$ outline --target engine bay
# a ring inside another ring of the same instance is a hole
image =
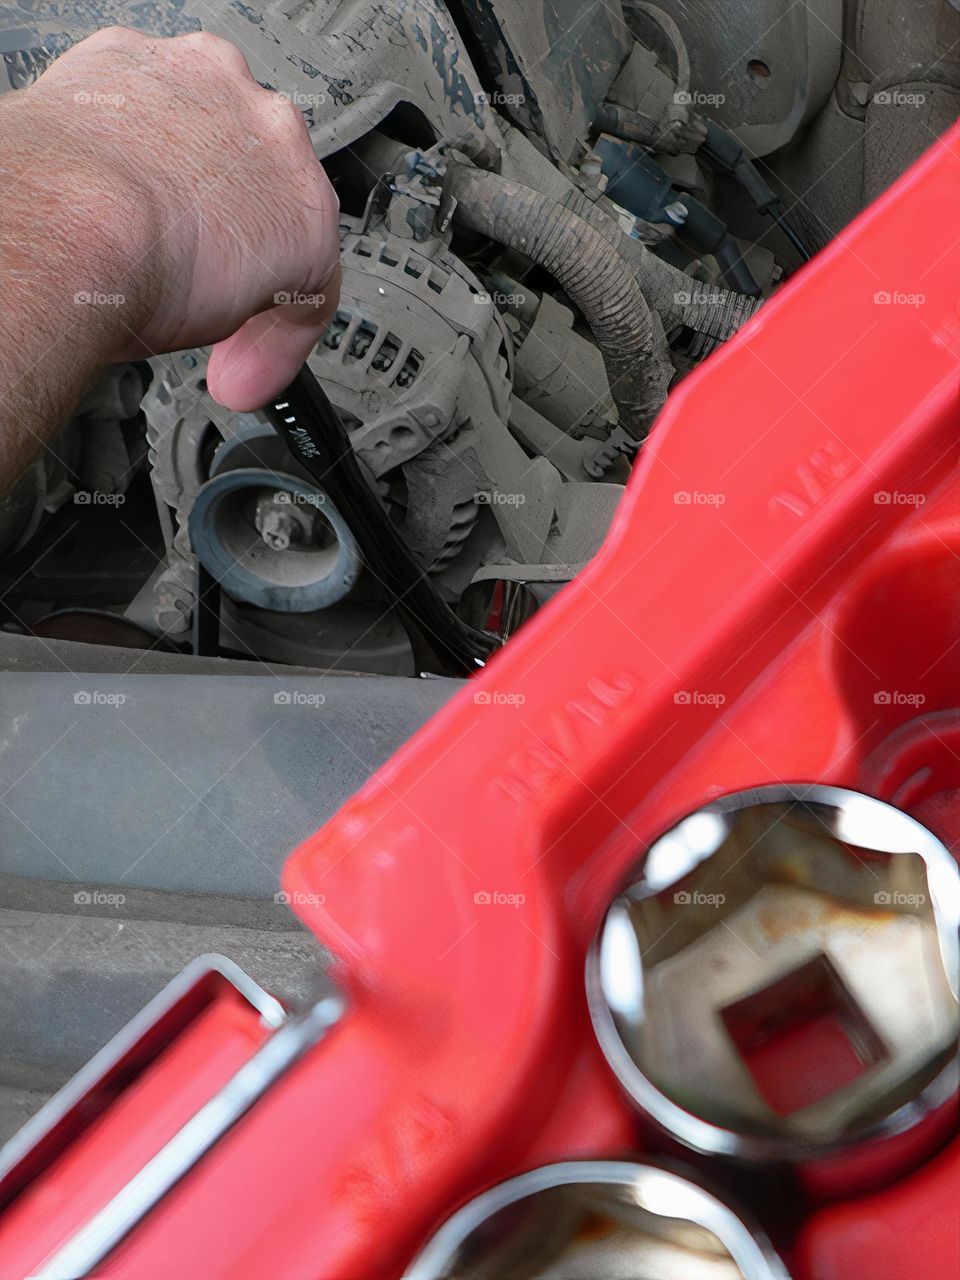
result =
[[[165,35],[205,27],[238,45],[258,83],[286,96],[299,108],[340,200],[342,287],[336,315],[308,363],[343,423],[365,481],[397,541],[457,618],[504,641],[588,562],[601,545],[644,439],[669,392],[743,324],[951,121],[957,105],[957,52],[949,43],[951,7],[931,3],[685,3],[524,4],[517,0],[400,0],[393,4],[280,0],[260,8],[238,3],[57,3],[11,5],[1,19],[9,91],[24,87],[70,44],[111,20]],[[352,511],[339,510],[260,413],[228,413],[207,392],[205,350],[188,350],[107,369],[48,451],[1,501],[0,526],[8,632],[180,655],[219,656],[332,671],[411,676],[426,668],[395,605],[400,589],[364,563],[351,536]],[[276,305],[309,305],[310,299],[277,295]]]
[[[126,118],[125,146],[164,141],[157,205],[176,174],[203,233],[219,211],[200,201],[245,153],[222,207],[226,251],[199,290],[173,291],[172,326],[97,374],[70,418],[0,500],[0,668],[6,717],[0,748],[0,1253],[3,1275],[433,1277],[727,1277],[731,1280],[901,1280],[956,1272],[958,927],[957,248],[960,0],[14,0],[0,8],[0,93],[19,94],[84,38],[114,23],[160,37],[203,31],[227,40],[133,41],[128,104],[149,96],[159,49],[168,61],[159,114]],[[338,297],[278,290],[251,322],[276,320],[270,398],[224,395],[223,348],[184,344],[251,276],[260,308],[279,276],[261,260],[288,243],[328,247]],[[63,285],[51,313],[79,370],[84,326],[123,295],[79,293],[51,270],[66,202],[58,202],[31,270]],[[314,200],[280,202],[264,143],[322,182]],[[255,208],[265,230],[252,254],[242,217]],[[210,58],[188,91],[188,49]]]

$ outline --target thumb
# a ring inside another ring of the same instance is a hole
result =
[[[261,408],[280,393],[292,380],[315,346],[335,310],[339,294],[339,264],[316,302],[282,302],[251,317],[231,336],[215,344],[208,363],[207,382],[210,393],[217,402],[229,410],[245,412]]]

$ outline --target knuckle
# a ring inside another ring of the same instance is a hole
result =
[[[304,126],[301,112],[294,102],[290,98],[278,93],[268,93],[263,100],[264,110],[268,124],[281,135],[301,132]]]
[[[187,33],[179,37],[182,43],[201,48],[215,48],[220,39],[212,33],[205,30],[200,30]]]
[[[211,32],[205,31],[197,31],[181,37],[183,41],[198,51],[210,56],[214,56],[227,63],[245,67],[247,62],[239,49],[230,41]]]
[[[98,29],[89,37],[87,43],[102,46],[113,46],[129,44],[146,38],[141,33],[118,24],[114,24]]]

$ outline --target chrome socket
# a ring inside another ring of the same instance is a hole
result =
[[[465,1205],[443,1225],[406,1272],[405,1280],[573,1280],[790,1280],[768,1240],[713,1194],[677,1173],[653,1164],[603,1160],[570,1162],[540,1167],[496,1186]]]
[[[701,1153],[753,1164],[794,1165],[814,1194],[843,1194],[893,1178],[943,1139],[954,1123],[958,1083],[960,876],[952,854],[924,826],[892,806],[853,791],[817,785],[770,787],[728,795],[689,815],[648,849],[629,885],[611,905],[588,959],[586,983],[595,1029],[608,1061],[638,1108],[681,1144]]]

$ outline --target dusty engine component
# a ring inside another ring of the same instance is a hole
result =
[[[201,564],[233,599],[272,611],[300,613],[323,609],[346,598],[362,571],[360,557],[348,523],[324,491],[300,476],[274,433],[262,428],[249,428],[223,443],[214,456],[208,481],[201,486],[188,517],[189,542]]]
[[[104,370],[46,452],[18,480],[8,492],[0,496],[0,555],[10,556],[28,544],[46,518],[72,501],[81,506],[113,500],[123,495],[145,462],[146,450],[138,416],[144,383],[136,366],[123,363]]]
[[[640,442],[664,402],[672,371],[661,324],[655,322],[637,283],[610,254],[608,242],[590,223],[529,188],[475,168],[455,167],[449,175],[451,198],[457,201],[458,215],[467,227],[522,253],[557,279],[583,315],[602,354],[620,417],[620,425],[628,440]]]
[[[309,363],[350,429],[351,445],[404,540],[423,565],[456,598],[485,559],[537,564],[549,556],[548,538],[558,521],[559,471],[544,459],[531,458],[509,431],[513,345],[508,326],[474,274],[436,239],[425,245],[384,233],[364,235],[347,225],[343,239],[341,300],[333,321]],[[196,601],[198,557],[233,599],[275,613],[307,613],[336,604],[350,595],[360,574],[346,523],[257,415],[224,415],[206,394],[202,351],[157,363],[157,378],[144,401],[158,502],[168,509],[168,567],[154,578],[150,603],[154,624],[165,633],[187,633]],[[590,552],[603,532],[598,526]]]
[[[0,552],[10,554],[18,550],[28,542],[36,531],[44,514],[46,494],[47,472],[43,462],[37,460],[0,499]]]
[[[843,46],[843,0],[824,0],[795,7],[772,0],[681,0],[659,0],[659,9],[671,18],[689,54],[691,81],[685,89],[714,120],[735,128],[738,137],[754,156],[764,156],[788,144],[803,124],[811,120],[827,101],[838,74]],[[648,42],[665,39],[664,24],[657,19],[655,6],[624,0],[624,14],[640,40]],[[701,37],[708,25],[712,35],[708,41]]]
[[[401,467],[403,483],[390,493],[404,538],[431,572],[439,572],[458,557],[479,515],[478,495],[510,491],[516,501],[489,505],[509,554],[522,559],[538,559],[553,518],[552,494],[557,480],[549,463],[531,463],[503,425],[509,412],[513,350],[509,332],[498,308],[488,305],[481,282],[436,239],[423,246],[412,240],[350,233],[343,239],[341,307],[309,363],[351,428],[352,447],[376,481]]]
[[[397,109],[436,136],[454,136],[480,130],[496,148],[499,136],[498,118],[489,102],[446,6],[436,0],[395,0],[390,4],[324,4],[271,2],[260,6],[204,0],[187,0],[183,12],[205,28],[232,40],[242,49],[258,82],[286,93],[304,111],[318,155],[326,156],[354,143]]]
[[[127,611],[130,619],[179,644],[192,644],[202,566],[224,585],[218,644],[224,652],[299,664],[396,674],[410,671],[409,647],[400,623],[391,618],[376,590],[358,590],[359,565],[347,526],[260,415],[225,413],[206,392],[206,353],[198,350],[155,361],[154,379],[144,401],[155,497],[164,537],[165,554]]]
[[[811,193],[798,205],[797,216],[814,245],[827,244],[862,206],[875,198],[955,120],[960,112],[960,10],[952,0],[920,0],[908,5],[896,0],[847,0],[843,8],[843,62],[824,106],[795,144],[769,159],[773,171],[794,191]],[[823,166],[824,157],[830,153],[847,155],[849,163]]]
[[[353,453],[398,545],[414,556],[441,599],[471,626],[508,634],[574,575],[599,547],[638,451],[671,387],[751,317],[783,280],[914,157],[957,107],[956,10],[932,0],[829,0],[797,10],[786,0],[755,0],[743,5],[614,0],[601,6],[504,0],[343,0],[155,0],[53,1],[43,7],[21,0],[0,12],[8,89],[22,89],[68,46],[110,21],[167,36],[202,27],[236,43],[258,82],[297,105],[341,200],[343,286],[338,311],[308,363],[346,428]],[[26,628],[59,609],[108,609],[176,649],[396,674],[413,671],[411,649],[386,585],[357,556],[349,510],[338,509],[277,436],[264,414],[228,414],[206,392],[206,353],[194,349],[111,372],[45,457],[0,502],[0,552],[11,566],[10,626]],[[116,558],[108,559],[83,539],[97,536]],[[46,568],[18,576],[23,557]]]
[[[615,5],[597,5],[586,19],[579,0],[563,0],[544,6],[527,4],[522,0],[460,0],[476,34],[471,48],[492,87],[489,96],[520,129],[540,139],[555,161],[575,163],[580,141],[596,114],[619,67],[629,55],[633,41],[625,21]]]
[[[575,313],[548,293],[536,294],[525,292],[523,286],[500,275],[495,283],[517,323],[514,390],[523,403],[572,436],[596,435],[601,440],[610,434],[616,415],[601,355],[595,346],[584,338],[574,326]]]

